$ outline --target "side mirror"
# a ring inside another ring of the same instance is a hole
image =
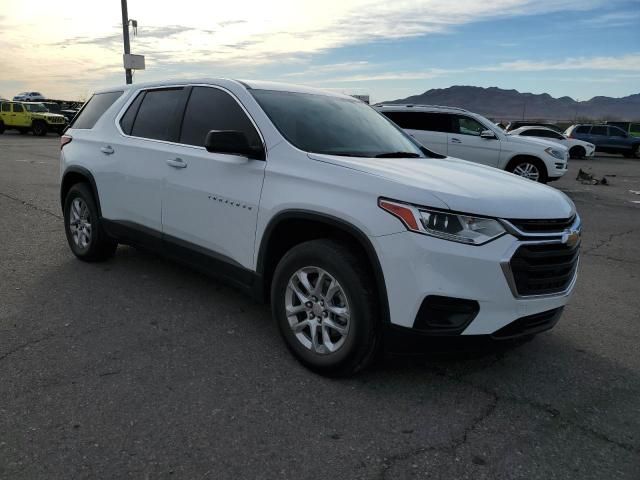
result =
[[[481,132],[480,137],[486,139],[496,139],[496,137],[494,133],[490,130],[485,130]]]
[[[210,130],[206,137],[204,146],[206,150],[212,153],[218,153],[244,156],[252,159],[265,160],[265,153],[262,147],[254,147],[250,145],[246,135],[243,132],[231,130]]]

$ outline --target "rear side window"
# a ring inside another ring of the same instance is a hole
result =
[[[586,125],[588,126],[579,126],[575,129],[575,133],[580,134],[589,134],[591,127],[591,126]]]
[[[131,131],[131,135],[145,138],[169,141],[175,142],[178,137],[179,130],[184,104],[184,99],[186,90],[183,86],[179,88],[174,88],[155,90],[150,90],[146,92],[136,115]]]
[[[91,129],[105,112],[123,93],[123,91],[118,91],[112,92],[94,94],[74,119],[70,127],[76,129]]]
[[[125,113],[120,120],[120,124],[123,132],[130,136],[132,131],[133,126],[138,110],[146,92],[140,92],[135,99],[130,105]]]
[[[234,130],[243,132],[247,136],[250,146],[259,147],[263,144],[256,130],[244,111],[233,97],[220,89],[207,87],[193,87],[185,113],[179,142],[190,145],[203,146],[207,133],[211,130]]]
[[[19,104],[13,104],[13,112],[20,113],[24,112],[24,108],[23,105]]]
[[[451,131],[451,125],[450,116],[445,114],[426,112],[384,112],[382,113],[403,129],[409,129],[425,131],[442,132],[446,133]]]
[[[601,135],[606,136],[607,134],[607,127],[605,126],[593,126],[591,130],[591,135]]]

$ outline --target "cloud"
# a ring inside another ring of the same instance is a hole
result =
[[[239,73],[250,71],[259,65],[297,62],[340,47],[452,32],[461,25],[480,21],[571,10],[587,10],[607,4],[607,0],[495,0],[488,2],[473,0],[349,0],[324,0],[320,2],[293,0],[239,0],[232,2],[203,2],[196,0],[181,0],[179,9],[169,9],[156,0],[137,0],[129,5],[129,16],[138,20],[138,37],[132,37],[132,52],[147,55],[149,71],[138,74],[148,79],[177,64],[192,72],[208,66],[208,70],[224,70],[232,67]],[[36,16],[31,5],[23,0],[3,0],[3,27],[0,31],[0,44],[13,55],[3,58],[3,72],[11,72],[12,77],[29,79],[24,87],[40,81],[38,88],[60,94],[72,91],[76,82],[101,83],[101,67],[110,73],[120,63],[122,53],[119,3],[115,2],[88,2],[84,0],[65,0],[64,10],[53,2],[40,4]],[[67,82],[46,82],[47,74],[67,74]],[[427,71],[414,78],[429,78],[440,73]],[[346,66],[333,72],[359,72]],[[42,74],[33,74],[33,65],[38,65]],[[416,72],[405,72],[404,77],[415,76]],[[380,81],[389,74],[379,73]]]
[[[640,53],[634,53],[620,56],[604,57],[586,57],[570,58],[559,60],[531,61],[520,60],[485,66],[473,66],[456,69],[433,69],[410,71],[383,71],[389,65],[367,65],[376,71],[370,74],[364,73],[352,74],[324,79],[312,81],[317,84],[329,82],[337,83],[346,82],[419,80],[428,79],[458,74],[468,74],[480,72],[539,72],[543,71],[602,70],[610,72],[612,78],[620,79],[637,78],[639,74],[622,72],[640,72]]]

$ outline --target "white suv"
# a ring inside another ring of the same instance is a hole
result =
[[[389,118],[422,144],[438,153],[499,168],[541,183],[558,179],[567,172],[568,149],[556,142],[535,138],[523,138],[509,135],[503,130],[485,117],[460,108],[422,105],[398,105],[384,104],[374,107],[380,112]]]
[[[224,279],[269,303],[287,347],[308,367],[326,374],[350,374],[367,365],[385,340],[390,343],[428,336],[488,336],[498,339],[534,334],[554,326],[575,285],[579,253],[580,221],[572,202],[561,192],[489,167],[437,155],[421,146],[374,109],[351,97],[297,86],[220,79],[134,85],[95,93],[61,139],[61,198],[66,234],[72,252],[83,261],[108,259],[120,243],[147,247]]]

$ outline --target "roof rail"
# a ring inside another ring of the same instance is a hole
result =
[[[443,109],[454,110],[464,112],[468,112],[468,110],[459,107],[445,106],[440,105],[418,104],[413,104],[409,103],[405,104],[390,104],[378,103],[373,106],[377,106],[386,107],[388,106],[393,107],[422,107],[438,109]]]

